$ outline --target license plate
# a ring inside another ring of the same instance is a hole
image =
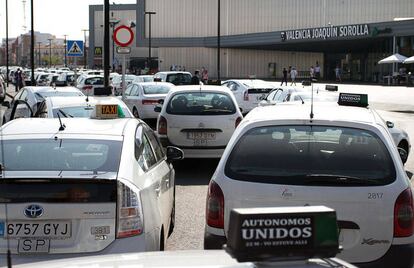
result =
[[[20,254],[41,253],[49,253],[50,245],[50,240],[48,239],[21,239],[19,240],[18,241],[18,253]]]
[[[214,132],[190,132],[187,134],[187,138],[189,139],[196,140],[215,140],[216,138],[216,133]]]
[[[7,222],[7,235],[10,239],[27,238],[33,238],[56,239],[65,239],[71,237],[71,221],[29,221],[13,222]]]

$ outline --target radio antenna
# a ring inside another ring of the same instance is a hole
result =
[[[311,122],[314,116],[313,109],[313,79],[311,78],[310,82],[311,80],[311,106],[310,117]]]

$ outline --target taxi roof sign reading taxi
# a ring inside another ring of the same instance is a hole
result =
[[[287,261],[292,260],[315,258],[324,258],[333,257],[340,251],[338,240],[338,229],[336,216],[336,212],[332,209],[322,206],[307,206],[303,207],[286,207],[264,208],[240,209],[233,209],[230,214],[230,221],[227,239],[226,251],[240,262],[252,261],[256,262],[260,261],[281,260]]]
[[[366,107],[368,106],[368,95],[366,94],[343,93],[342,93],[339,94],[338,104],[340,105],[347,106]]]
[[[95,115],[91,117],[98,119],[109,119],[124,118],[125,116],[121,108],[116,104],[97,104],[95,107]]]

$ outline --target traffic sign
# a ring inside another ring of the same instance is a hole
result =
[[[118,45],[122,47],[126,47],[130,45],[132,42],[134,38],[134,34],[130,27],[123,25],[121,25],[115,29],[113,34],[114,42]]]
[[[116,50],[118,54],[130,54],[131,52],[131,48],[129,47],[117,47]]]
[[[84,45],[83,41],[77,40],[68,40],[67,43],[67,56],[83,56]]]

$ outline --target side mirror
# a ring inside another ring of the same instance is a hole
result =
[[[163,105],[164,103],[164,99],[159,99],[158,102],[158,104]]]
[[[176,147],[172,146],[168,146],[167,149],[167,161],[170,162],[171,162],[184,159],[184,152],[180,149]]]
[[[4,101],[2,104],[2,106],[9,108],[11,107],[11,105],[9,101]]]
[[[161,112],[162,108],[159,106],[155,106],[154,108],[154,112],[159,113]]]
[[[401,159],[403,164],[405,164],[408,158],[408,153],[405,149],[401,148],[397,148]]]
[[[388,128],[393,128],[394,127],[394,123],[390,121],[386,121],[386,124]]]

